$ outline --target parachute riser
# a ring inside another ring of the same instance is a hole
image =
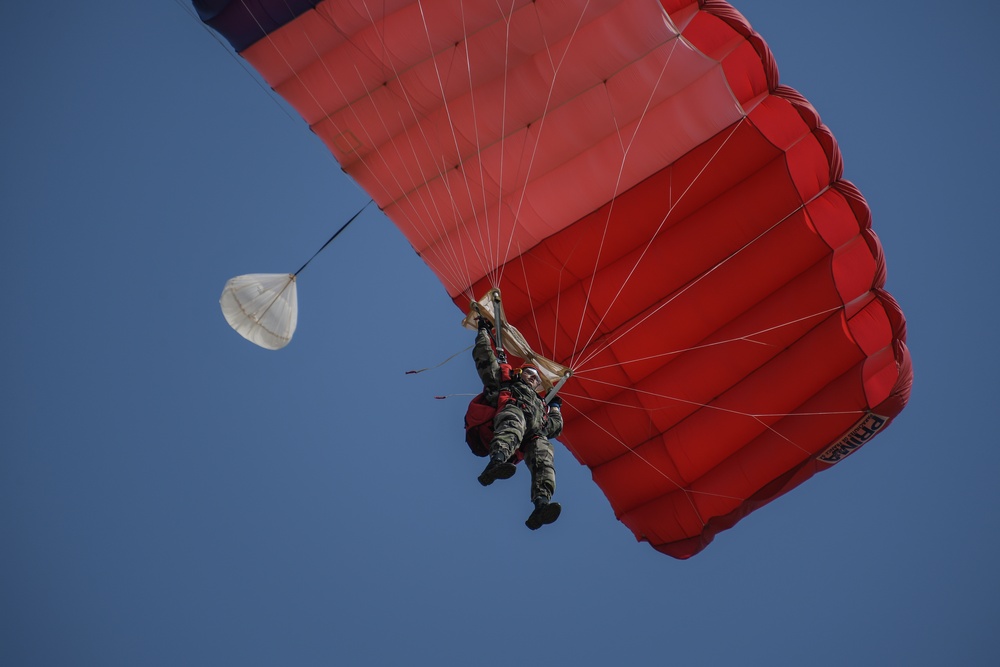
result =
[[[494,288],[489,294],[491,300],[493,305],[493,332],[491,336],[496,352],[497,357],[500,363],[507,363],[507,357],[503,342],[503,327],[506,325],[503,313],[499,290]],[[475,311],[477,318],[490,320],[491,318],[484,316],[480,307],[480,303],[473,300],[470,304],[471,308]]]
[[[544,401],[547,405],[551,403],[561,389],[570,378],[572,375],[572,370],[566,370],[564,374],[552,389],[545,395]]]
[[[498,357],[501,363],[506,363],[506,353],[503,343],[503,327],[506,325],[500,293],[499,289],[494,288],[491,292],[491,298],[494,304],[495,324],[495,343]]]
[[[542,374],[544,386],[548,389],[546,399],[550,401],[572,375],[572,370],[566,366],[537,354],[530,347],[522,334],[512,325],[507,322],[499,289],[493,287],[480,300],[470,302],[470,309],[462,324],[467,328],[474,329],[478,328],[478,321],[485,318],[495,326],[491,338],[495,348],[498,361],[507,363],[508,346],[514,356],[536,366]]]

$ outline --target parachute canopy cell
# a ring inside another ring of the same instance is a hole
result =
[[[718,0],[512,0],[331,0],[315,3],[258,0],[215,4],[216,26],[276,92],[294,106],[351,177],[365,189],[435,273],[461,310],[494,287],[501,290],[507,319],[540,354],[573,371],[564,388],[564,445],[591,470],[619,519],[641,540],[676,558],[689,558],[741,518],[844,459],[886,428],[908,400],[912,376],[903,312],[885,289],[885,263],[867,204],[858,189],[842,178],[842,158],[836,141],[807,100],[778,81],[777,67],[765,42],[732,6]]]

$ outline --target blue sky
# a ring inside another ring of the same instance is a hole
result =
[[[278,353],[257,349],[231,332],[218,310],[224,280],[241,273],[295,271],[367,197],[345,178],[318,140],[281,108],[179,2],[68,2],[3,4],[4,105],[0,105],[0,273],[6,296],[0,346],[0,665],[589,665],[629,664],[994,665],[1000,657],[1000,573],[997,407],[997,171],[1000,63],[993,29],[1000,16],[993,2],[736,2],[775,53],[783,81],[812,100],[842,146],[846,176],[864,191],[888,256],[888,287],[905,309],[916,376],[910,406],[872,446],[745,520],[689,562],[676,561],[634,541],[582,467],[558,446],[560,522],[537,532],[526,531],[527,480],[483,489],[474,480],[483,465],[461,443],[462,398],[436,402],[434,395],[476,391],[476,373],[464,357],[418,377],[404,371],[434,364],[472,343],[443,289],[384,216],[368,211],[301,275],[299,330],[292,345]]]

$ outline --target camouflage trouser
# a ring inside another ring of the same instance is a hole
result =
[[[531,475],[531,499],[540,498],[550,499],[555,492],[554,448],[545,436],[530,434],[525,439],[526,423],[524,412],[511,401],[494,417],[494,436],[490,446],[491,455],[508,459],[524,442],[523,451],[526,464]]]
[[[556,485],[554,463],[554,449],[549,440],[542,435],[529,440],[524,446],[525,462],[531,474],[531,499],[541,498],[550,499],[554,493]]]

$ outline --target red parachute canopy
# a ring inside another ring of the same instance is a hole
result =
[[[780,83],[771,52],[737,11],[723,1],[647,0],[430,0],[240,1],[195,2],[203,19],[225,35],[273,88],[297,109],[338,160],[399,228],[463,310],[491,287],[500,287],[507,316],[540,353],[574,370],[564,390],[566,425],[562,443],[590,469],[622,523],[658,550],[678,558],[690,557],[742,517],[843,459],[887,426],[908,400],[912,378],[903,314],[886,291],[882,247],[870,227],[870,212],[859,190],[843,179],[838,145],[807,100]]]

